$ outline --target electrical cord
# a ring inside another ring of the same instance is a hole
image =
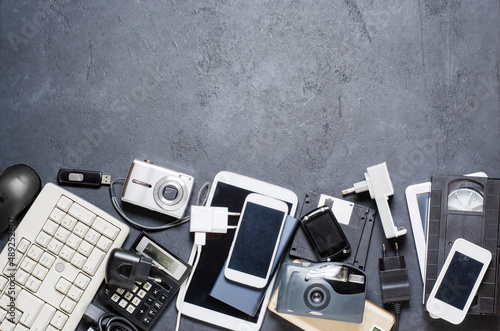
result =
[[[119,204],[116,194],[114,186],[118,181],[125,181],[125,178],[116,178],[111,182],[110,187],[110,194],[113,205],[117,211],[126,222],[133,227],[140,230],[145,231],[157,231],[172,228],[185,223],[190,220],[190,216],[188,215],[164,225],[158,226],[148,226],[140,224],[134,221],[127,216],[122,209]],[[206,182],[200,189],[198,193],[197,200],[197,205],[204,205],[208,198],[208,193],[205,197],[202,203],[200,203],[202,193],[206,188],[209,192],[210,187],[210,183]]]
[[[99,317],[98,323],[98,327],[99,331],[112,331],[116,330],[129,331],[139,331],[133,324],[124,317],[118,316],[112,313],[105,313]]]
[[[185,297],[190,284],[200,259],[202,249],[202,245],[198,245],[197,248],[197,253],[195,261],[194,261],[190,276],[189,277],[184,288],[182,295],[178,312],[175,331],[178,331],[180,326],[180,321],[182,313]]]
[[[85,312],[82,318],[91,325],[88,330],[96,330],[103,331],[139,331],[137,327],[131,322],[122,316],[118,316],[113,313],[106,312],[92,303],[90,303]]]
[[[395,314],[395,318],[394,331],[399,331],[399,323],[401,308],[401,302],[394,302],[392,304],[394,308]]]

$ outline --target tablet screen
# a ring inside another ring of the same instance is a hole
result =
[[[426,238],[427,234],[427,227],[429,211],[430,193],[431,192],[424,192],[426,193],[417,194],[417,197],[416,195],[419,210],[424,234],[424,239]]]
[[[261,307],[255,316],[248,315],[210,296],[209,294],[227,258],[235,232],[235,230],[228,230],[227,234],[221,234],[207,233],[206,244],[202,250],[200,261],[194,273],[193,278],[186,294],[185,301],[194,305],[199,306],[257,324]],[[216,207],[227,207],[230,212],[240,212],[243,206],[247,195],[254,192],[222,182],[218,182],[210,205]],[[238,216],[229,217],[229,225],[238,225]],[[291,205],[289,202],[285,201],[290,209]]]

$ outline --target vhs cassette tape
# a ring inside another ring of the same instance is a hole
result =
[[[499,230],[500,202],[500,179],[447,175],[433,175],[431,181],[431,193],[427,243],[425,292],[425,302],[429,296],[451,248],[456,239],[463,238],[490,251],[493,256],[475,300],[469,310],[469,314],[497,315],[498,269]]]
[[[301,217],[311,211],[319,207],[326,205],[330,207],[346,236],[351,246],[351,254],[342,262],[344,262],[364,271],[375,218],[376,210],[345,200],[314,192],[308,192],[304,199],[301,212]],[[290,250],[289,255],[294,258],[303,259],[315,262],[319,262],[309,241],[303,229],[299,226],[296,231]]]

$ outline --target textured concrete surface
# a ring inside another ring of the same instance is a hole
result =
[[[396,224],[410,228],[404,192],[408,185],[428,181],[433,172],[459,174],[483,170],[492,177],[500,177],[500,1],[391,0],[387,1],[168,1],[148,0],[104,1],[49,0],[29,1],[3,0],[0,4],[0,169],[16,163],[27,163],[38,171],[44,183],[55,181],[58,168],[70,167],[100,170],[115,177],[124,177],[133,158],[154,160],[157,164],[195,176],[195,192],[221,170],[229,170],[294,189],[300,201],[309,189],[339,197],[341,190],[360,180],[367,166],[387,161],[395,189],[391,205]],[[412,235],[400,242],[410,273],[412,300],[402,308],[401,330],[453,329],[447,323],[430,319],[421,306],[422,289]],[[382,305],[377,264],[384,238],[381,224],[375,226],[369,257],[368,299]],[[182,257],[187,258],[192,241],[187,225],[154,235]],[[116,216],[106,189],[69,189]],[[499,329],[499,318],[469,317],[462,326],[475,329]],[[267,314],[262,330],[294,329],[291,325],[273,314]],[[214,327],[184,317],[183,330],[210,330]],[[174,327],[176,310],[171,304],[159,322]],[[159,217],[134,208],[134,216],[151,224],[159,222]],[[350,200],[373,205],[364,195]],[[129,246],[138,232],[134,231],[125,244]]]

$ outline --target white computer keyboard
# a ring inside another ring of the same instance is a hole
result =
[[[128,226],[81,198],[49,182],[43,189],[15,231],[15,236],[10,238],[0,255],[0,330],[12,331],[31,330],[41,331],[48,330],[75,330],[88,305],[93,298],[104,278],[106,262],[112,249],[122,245],[129,233]]]

